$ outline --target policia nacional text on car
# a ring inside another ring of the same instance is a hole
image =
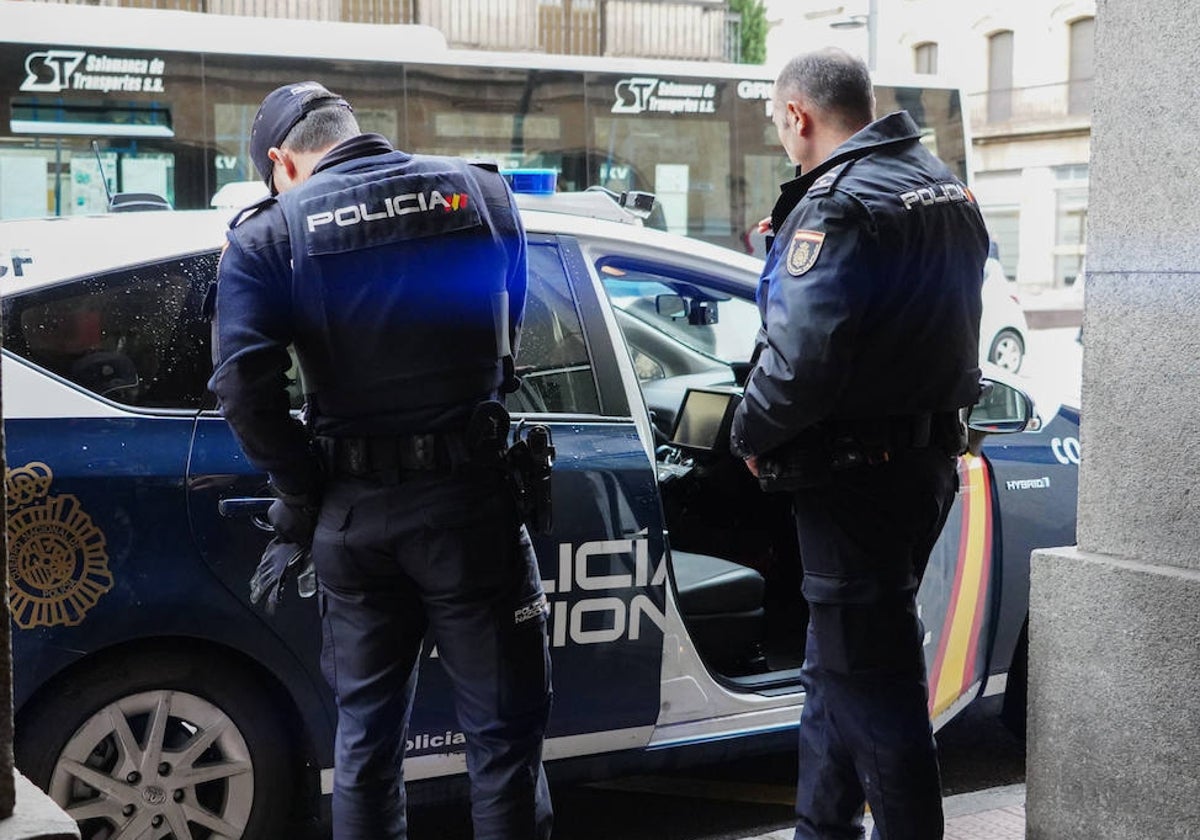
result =
[[[939,773],[928,713],[921,627],[914,596],[957,489],[956,458],[966,446],[959,410],[974,403],[979,393],[978,339],[982,280],[989,239],[973,196],[921,143],[917,124],[903,111],[874,121],[874,97],[866,65],[838,50],[826,50],[797,57],[782,70],[774,89],[774,119],[782,142],[800,176],[784,185],[771,219],[775,236],[757,292],[762,321],[753,368],[734,419],[730,442],[767,489],[792,491],[809,616],[802,680],[807,692],[800,725],[796,840],[860,837],[863,799],[870,803],[877,840],[936,840],[943,836]]]
[[[494,400],[510,385],[527,284],[524,233],[510,191],[494,167],[395,151],[381,135],[361,134],[349,104],[313,81],[279,87],[264,99],[251,130],[250,153],[274,196],[234,220],[220,264],[213,329],[215,369],[210,385],[248,458],[267,473],[279,497],[269,516],[281,538],[312,549],[324,635],[322,665],[338,704],[332,813],[336,840],[380,840],[407,836],[402,760],[422,641],[429,629],[454,688],[460,725],[465,734],[475,838],[514,840],[549,837],[552,813],[540,755],[551,699],[544,596],[530,538],[523,528],[502,462],[508,419]],[[284,383],[294,344],[306,392],[307,427],[291,416]]]

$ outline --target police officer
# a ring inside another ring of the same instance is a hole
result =
[[[774,87],[773,114],[779,137],[799,176],[786,184],[771,217],[775,236],[757,292],[762,321],[755,364],[734,420],[730,442],[766,489],[787,489],[793,496],[809,619],[802,679],[807,692],[800,729],[796,840],[860,837],[863,801],[870,803],[877,840],[935,840],[943,836],[939,772],[931,728],[916,591],[957,489],[956,457],[965,444],[958,412],[975,401],[979,389],[978,342],[982,280],[989,239],[973,196],[921,143],[921,131],[905,111],[874,120],[874,94],[867,69],[860,60],[833,49],[798,56],[783,68]]]
[[[264,98],[252,128],[249,151],[273,196],[235,219],[221,260],[215,306],[213,390],[250,462],[267,471],[278,498],[269,515],[281,538],[310,548],[317,572],[324,641],[322,663],[338,705],[332,810],[335,840],[381,840],[407,837],[402,763],[423,640],[428,632],[454,688],[459,722],[465,736],[475,838],[548,838],[552,814],[540,756],[550,700],[545,598],[532,548],[499,465],[504,433],[494,400],[511,384],[527,282],[524,233],[510,192],[495,167],[395,151],[383,136],[361,133],[349,103],[313,81],[279,87]],[[285,384],[290,345],[296,349],[306,393],[307,427],[291,416]]]

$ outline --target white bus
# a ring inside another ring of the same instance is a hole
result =
[[[452,50],[438,31],[424,26],[291,21],[170,11],[0,0],[0,92],[5,108],[0,119],[0,219],[91,213],[106,209],[108,191],[157,193],[178,209],[207,207],[221,186],[258,179],[246,149],[250,123],[265,92],[287,82],[314,78],[352,101],[363,130],[380,132],[403,150],[490,158],[507,167],[550,167],[559,171],[559,190],[601,185],[617,191],[642,190],[657,194],[669,230],[748,250],[747,231],[774,205],[779,183],[791,176],[768,113],[773,79],[763,66]],[[879,113],[906,108],[923,128],[929,146],[965,180],[967,147],[960,93],[950,88],[879,84],[877,90]]]

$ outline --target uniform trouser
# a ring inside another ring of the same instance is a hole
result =
[[[955,459],[934,448],[902,450],[882,465],[856,467],[834,473],[829,485],[797,492],[794,503],[804,576],[803,591],[810,608],[806,655],[801,677],[807,693],[799,730],[799,771],[796,840],[839,840],[862,837],[861,817],[864,800],[870,805],[875,825],[874,840],[941,840],[944,831],[937,757],[928,712],[928,696],[923,653],[923,628],[916,614],[915,596],[930,553],[944,524],[958,487]]]
[[[549,837],[553,814],[541,761],[542,742],[550,707],[550,678],[543,591],[533,549],[501,477],[495,474],[416,473],[393,485],[375,485],[355,479],[337,479],[327,488],[313,545],[323,623],[322,667],[336,697],[338,710],[332,807],[334,840],[404,840],[407,828],[402,764],[423,639],[429,631],[453,688],[459,724],[464,734],[476,840],[538,840]]]

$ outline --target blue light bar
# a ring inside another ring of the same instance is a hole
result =
[[[556,192],[557,178],[557,170],[545,168],[502,169],[501,174],[505,177],[514,193],[541,195],[551,195]]]

